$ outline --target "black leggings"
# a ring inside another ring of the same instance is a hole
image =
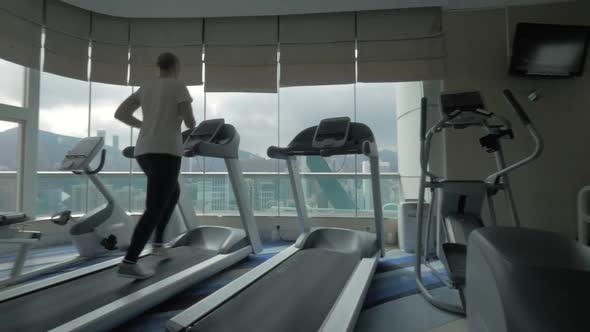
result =
[[[165,154],[151,154],[138,155],[136,159],[139,165],[147,177],[147,187],[146,208],[144,213],[139,220],[136,226],[126,255],[125,260],[129,262],[136,262],[141,252],[155,229],[155,243],[162,243],[165,229],[171,217],[179,198],[180,192],[178,180],[181,164],[181,157]]]

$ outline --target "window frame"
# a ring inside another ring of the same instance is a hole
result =
[[[16,209],[25,213],[31,218],[36,217],[36,210],[35,203],[37,179],[37,158],[38,136],[39,113],[40,79],[40,72],[29,68],[25,68],[25,76],[23,90],[23,107],[0,104],[0,121],[16,122],[20,125],[19,138],[20,145],[17,151],[17,204]]]

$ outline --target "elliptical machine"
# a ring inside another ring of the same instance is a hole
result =
[[[479,92],[451,93],[441,94],[442,119],[427,131],[426,127],[428,99],[423,98],[421,103],[420,156],[421,171],[417,218],[418,222],[415,270],[418,289],[430,303],[444,310],[465,315],[465,299],[464,292],[468,236],[472,231],[478,228],[496,225],[496,216],[493,197],[503,190],[511,216],[512,226],[521,227],[509,180],[508,173],[531,162],[541,154],[543,145],[541,137],[525,112],[516,101],[510,90],[504,90],[504,95],[511,104],[535,143],[534,151],[527,157],[507,166],[500,141],[504,139],[513,139],[514,135],[509,121],[503,117],[487,111]],[[432,137],[446,129],[461,129],[480,126],[488,133],[479,140],[482,147],[489,153],[494,153],[497,171],[483,180],[449,180],[432,173],[428,168]],[[448,287],[459,291],[461,306],[436,298],[427,288],[423,281],[422,264],[426,266],[438,280]],[[430,256],[431,230],[434,217],[436,220],[436,254],[443,264],[447,273],[447,278],[433,266],[434,258]],[[431,194],[431,202],[429,212],[425,217],[425,198],[427,188]],[[486,200],[490,218],[485,224],[482,219],[482,209]]]

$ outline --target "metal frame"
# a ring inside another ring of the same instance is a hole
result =
[[[305,195],[302,189],[302,181],[297,158],[293,156],[286,156],[284,159],[287,165],[297,212],[297,219],[300,226],[301,234],[297,239],[296,243],[203,300],[185,310],[168,321],[166,326],[168,331],[180,331],[192,325],[206,316],[271,271],[298,252],[304,250],[306,242],[310,235],[317,231],[321,231],[325,228],[312,229],[309,220],[305,203]],[[329,313],[324,319],[319,331],[352,331],[361,309],[363,300],[366,294],[376,267],[379,257],[384,255],[383,234],[383,216],[380,187],[378,148],[374,142],[365,142],[362,152],[370,158],[373,201],[375,213],[375,219],[376,235],[375,239],[377,252],[371,258],[361,258],[332,307]],[[361,233],[356,230],[349,232]]]
[[[166,327],[167,331],[180,331],[199,320],[231,298],[269,272],[300,250],[301,249],[293,245],[283,250],[265,262],[233,281],[214,293],[173,317],[167,322]]]
[[[361,259],[360,263],[356,266],[355,270],[349,279],[345,287],[323,323],[319,331],[324,332],[348,332],[353,331],[356,322],[361,311],[363,302],[369,287],[379,259],[379,252],[374,257]]]
[[[244,182],[240,161],[236,159],[225,159],[225,163],[228,170],[228,174],[230,179],[238,207],[243,226],[253,250],[253,253],[258,253],[262,251],[262,244],[256,222],[255,223],[252,207],[248,199],[249,195],[243,184]]]
[[[435,134],[440,133],[445,129],[454,127],[454,116],[443,114],[442,119],[426,131],[426,123],[428,100],[422,97],[421,110],[420,157],[421,172],[418,204],[417,221],[418,219],[415,268],[417,288],[430,303],[439,308],[454,313],[465,314],[464,302],[462,306],[435,298],[424,284],[422,277],[422,264],[424,263],[438,279],[448,287],[453,288],[452,283],[435,270],[427,256],[429,253],[430,229],[433,218],[437,220],[436,238],[437,254],[439,258],[444,258],[441,249],[441,238],[443,233],[448,239],[448,232],[444,221],[445,216],[441,215],[441,197],[437,197],[437,191],[444,186],[440,177],[429,170],[428,163],[432,139]],[[512,94],[506,89],[504,93],[535,142],[535,150],[528,156],[508,166],[506,164],[501,144],[494,153],[497,167],[497,171],[486,178],[482,183],[487,189],[485,195],[488,205],[490,217],[488,227],[497,225],[493,196],[500,190],[505,191],[505,197],[512,219],[513,227],[520,227],[520,221],[516,210],[516,206],[510,184],[508,173],[531,162],[539,156],[543,149],[543,143],[540,135],[516,101],[511,101]],[[487,117],[474,115],[466,125],[468,127],[482,127],[489,133],[493,133],[500,128],[511,130],[510,122],[503,117],[489,112]],[[430,189],[433,194],[428,218],[424,219],[424,206],[426,189]],[[433,217],[434,205],[437,204],[436,218]],[[500,125],[490,123],[492,119],[496,119]],[[428,232],[424,233],[424,226],[426,222]]]
[[[35,217],[35,210],[37,159],[39,108],[40,82],[40,72],[33,69],[25,68],[25,80],[23,98],[23,107],[9,106],[11,105],[0,104],[0,121],[17,122],[20,126],[20,149],[18,150],[17,210],[24,212],[30,217]]]
[[[107,330],[121,323],[131,317],[137,315],[155,305],[184,289],[217,273],[247,257],[253,250],[252,246],[247,246],[229,254],[217,255],[203,262],[181,271],[171,276],[117,300],[107,305],[94,310],[51,330],[55,332],[60,331],[98,331]]]
[[[65,282],[106,269],[118,264],[122,261],[123,257],[122,256],[110,260],[82,268],[53,277],[9,288],[0,292],[0,302],[4,302],[13,298],[25,295],[46,288],[50,287],[56,284]],[[143,257],[151,253],[151,249],[146,249],[141,253],[140,257]],[[49,272],[48,270],[43,272]]]

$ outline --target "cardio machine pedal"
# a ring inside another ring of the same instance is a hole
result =
[[[461,288],[465,286],[466,271],[467,246],[462,244],[454,243],[444,243],[442,246],[444,257],[443,262],[449,275],[449,279],[456,288]]]
[[[117,237],[112,234],[107,237],[102,239],[101,244],[104,248],[110,251],[118,249],[117,248]]]

